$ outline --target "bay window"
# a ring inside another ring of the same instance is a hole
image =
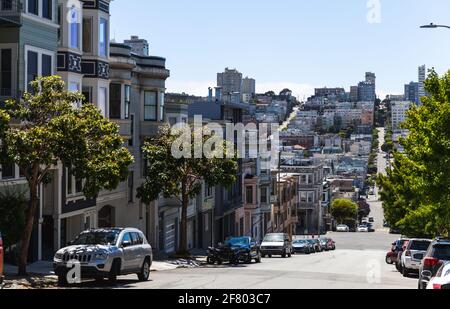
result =
[[[106,19],[102,18],[100,19],[99,32],[99,55],[105,57],[107,56],[108,33],[108,22]]]
[[[70,25],[69,29],[70,33],[69,35],[70,39],[70,47],[75,49],[79,49],[79,28],[80,26],[78,21],[79,19],[79,13],[76,7],[72,7],[70,10]]]
[[[160,92],[160,98],[159,96],[160,101],[159,110],[159,121],[164,121],[165,113],[165,96],[164,92]]]
[[[29,84],[39,76],[51,76],[53,73],[53,58],[54,56],[52,52],[43,51],[43,50],[35,48],[26,47],[26,68],[27,72],[26,77],[26,87],[29,93],[30,92],[34,91]]]
[[[125,119],[129,119],[130,118],[131,92],[131,86],[129,85],[125,85],[124,88],[124,95],[125,113]]]
[[[157,119],[157,93],[153,91],[145,91],[144,94],[144,120],[147,121],[156,121]]]
[[[92,30],[93,23],[92,22],[92,18],[83,18],[83,52],[88,53],[92,53],[92,35],[93,31]]]

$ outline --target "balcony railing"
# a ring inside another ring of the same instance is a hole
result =
[[[17,25],[21,26],[21,19],[22,5],[20,1],[21,0],[0,0],[0,25],[13,25],[11,26]]]

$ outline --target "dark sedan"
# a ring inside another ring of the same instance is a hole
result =
[[[306,240],[295,240],[293,243],[293,252],[295,253],[299,253],[310,254],[315,252],[314,246],[309,242]]]
[[[317,252],[321,252],[323,251],[320,241],[317,239],[308,239],[308,242],[311,243],[314,248],[314,251]]]
[[[230,237],[222,244],[215,248],[209,248],[208,253],[208,258],[207,260],[208,264],[213,264],[217,262],[218,264],[222,264],[222,262],[229,262],[233,264],[238,264],[239,262],[243,262],[249,264],[254,260],[258,263],[262,262],[261,261],[261,253],[260,248],[256,241],[250,237]]]

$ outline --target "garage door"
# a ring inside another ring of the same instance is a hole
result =
[[[176,240],[175,233],[176,229],[175,228],[175,224],[173,223],[171,224],[166,225],[165,234],[165,243],[166,253],[171,253],[175,251],[175,238]]]

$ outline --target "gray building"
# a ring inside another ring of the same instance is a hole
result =
[[[371,72],[366,72],[365,79],[366,82],[369,83],[376,85],[376,74]]]
[[[242,93],[242,73],[241,73],[235,69],[232,69],[226,68],[224,72],[222,73],[218,73],[217,76],[217,86],[222,88],[224,96],[225,94],[234,93]]]
[[[363,81],[365,82],[360,82],[358,85],[358,101],[370,102],[374,102],[376,99],[376,85],[370,82],[369,82]]]
[[[150,53],[149,44],[147,40],[143,39],[141,39],[137,36],[133,35],[130,39],[124,41],[124,43],[132,47],[132,53],[142,56],[148,56]]]
[[[420,101],[419,92],[419,83],[415,82],[410,82],[410,83],[405,85],[405,90],[404,97],[406,101],[409,101],[414,103],[418,105]]]
[[[255,79],[247,77],[242,80],[242,90],[241,88],[242,94],[255,95],[256,93],[256,83]]]

